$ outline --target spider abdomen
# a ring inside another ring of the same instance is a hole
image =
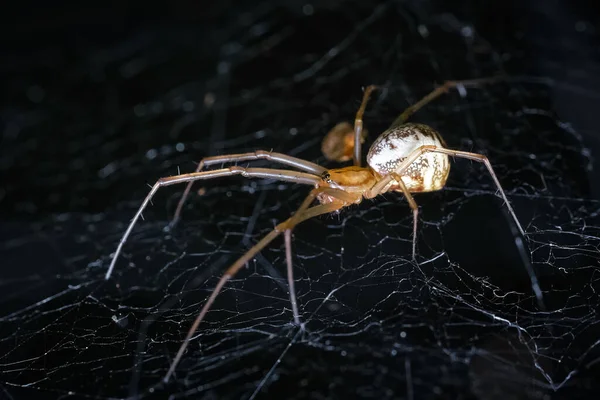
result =
[[[409,123],[392,127],[380,135],[372,145],[367,155],[367,161],[370,167],[381,176],[385,176],[395,172],[400,173],[403,182],[410,192],[426,192],[438,190],[444,186],[449,173],[450,166],[447,154],[428,152],[422,154],[403,171],[397,171],[403,160],[420,147],[425,146],[445,147],[445,143],[437,131],[424,124]]]

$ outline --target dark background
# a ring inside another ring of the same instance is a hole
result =
[[[171,2],[163,6],[141,2],[24,4],[0,17],[0,129],[0,397],[11,398],[255,398],[556,399],[594,398],[598,384],[600,207],[600,122],[600,50],[598,13],[585,2],[462,1],[322,1],[311,4],[294,0],[277,2]],[[487,154],[528,235],[522,242],[485,169],[476,163],[456,159],[445,191],[415,196],[421,207],[418,266],[410,262],[412,213],[400,195],[390,194],[299,226],[294,235],[294,263],[300,312],[306,331],[294,327],[288,298],[282,240],[277,240],[227,286],[190,346],[170,384],[160,382],[192,322],[223,270],[298,206],[309,189],[290,184],[234,178],[195,184],[207,192],[191,196],[177,229],[165,230],[184,187],[161,189],[137,226],[109,282],[103,279],[115,246],[148,190],[159,177],[193,170],[202,156],[263,149],[279,151],[330,166],[320,153],[320,140],[336,122],[353,119],[364,86],[374,83],[385,87],[373,97],[365,117],[369,145],[403,109],[446,80],[505,75],[507,80],[460,94],[453,90],[413,117],[440,130],[451,148]]]

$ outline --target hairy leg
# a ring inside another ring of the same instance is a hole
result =
[[[203,168],[211,165],[232,162],[250,161],[262,159],[273,162],[277,162],[315,175],[320,175],[326,171],[326,169],[314,163],[280,153],[258,150],[253,152],[215,156],[203,158],[200,162],[195,172],[200,172]],[[178,222],[185,202],[193,185],[193,181],[189,181],[177,206],[171,225],[172,227]]]
[[[276,226],[275,229],[268,234],[249,250],[232,265],[228,268],[218,282],[206,303],[205,303],[198,316],[192,325],[187,335],[163,380],[165,383],[169,380],[182,357],[191,339],[194,334],[218,295],[227,281],[236,275],[238,271],[258,253],[283,232],[290,232],[295,226],[304,221],[322,214],[326,214],[340,209],[345,206],[345,202],[339,201],[327,204],[323,204],[308,208],[316,196],[318,189],[315,189],[306,199],[295,214],[287,220]],[[289,254],[288,261],[288,271],[291,271],[291,251],[287,246],[285,255]],[[299,323],[299,317],[295,314],[295,318]],[[295,303],[295,293],[292,302]],[[297,308],[293,311],[297,314]]]
[[[137,221],[145,208],[159,188],[170,185],[180,183],[236,175],[241,175],[250,178],[268,178],[297,183],[312,185],[316,185],[322,182],[321,178],[315,175],[302,172],[262,168],[245,168],[233,166],[228,168],[216,170],[178,175],[159,179],[152,188],[133,218],[119,243],[104,279],[109,279],[111,275],[122,248]]]

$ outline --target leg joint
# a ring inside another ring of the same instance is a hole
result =
[[[264,150],[257,150],[256,149],[255,154],[257,158],[263,158],[268,159],[271,157],[271,153],[273,152],[269,152]]]
[[[277,225],[274,229],[276,231],[281,233],[282,232],[288,231],[293,227],[291,223],[288,220]]]
[[[246,172],[246,168],[238,166],[231,166],[227,168],[234,174],[240,174],[244,175]]]

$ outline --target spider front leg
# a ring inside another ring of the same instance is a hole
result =
[[[342,208],[348,203],[342,200],[337,200],[331,203],[318,205],[308,208],[319,193],[326,193],[333,197],[339,196],[343,198],[348,198],[348,194],[338,189],[328,188],[315,188],[307,197],[294,215],[285,221],[279,224],[268,234],[227,269],[216,285],[187,334],[186,337],[163,380],[166,384],[174,372],[184,353],[192,337],[225,284],[229,280],[234,277],[241,268],[278,236],[285,231],[286,239],[286,259],[288,270],[288,282],[290,285],[290,297],[294,314],[294,318],[296,323],[300,325],[293,282],[291,247],[291,232],[294,227],[300,223],[317,216],[333,212]]]
[[[195,171],[196,173],[200,172],[203,168],[211,165],[231,162],[250,161],[262,159],[273,162],[277,162],[315,175],[321,175],[326,169],[314,163],[284,154],[275,152],[270,152],[262,150],[257,150],[253,152],[206,157],[200,161]],[[193,184],[191,180],[187,185],[179,202],[170,225],[173,226],[178,222],[185,202]]]
[[[234,166],[228,168],[216,170],[178,175],[159,179],[152,188],[133,218],[119,243],[104,279],[109,279],[123,246],[130,234],[135,224],[151,199],[159,188],[179,183],[237,175],[241,175],[250,178],[267,178],[315,186],[323,181],[319,176],[302,172],[283,170],[264,168],[245,168]]]

